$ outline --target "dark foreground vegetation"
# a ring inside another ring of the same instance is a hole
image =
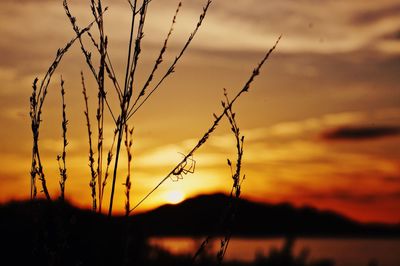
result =
[[[153,233],[147,227],[135,220],[136,216],[128,218],[120,216],[110,218],[97,213],[78,209],[64,202],[38,201],[16,202],[0,207],[0,225],[2,262],[8,262],[0,265],[148,265],[218,265],[216,255],[206,251],[201,253],[193,264],[193,254],[179,256],[170,254],[168,251],[149,245],[147,239]],[[309,253],[306,249],[297,256],[293,255],[294,238],[287,238],[285,245],[281,250],[271,250],[267,256],[260,255],[251,263],[227,261],[223,261],[223,265],[273,265],[277,266],[306,265],[335,265],[333,261],[327,259],[313,262],[309,262]],[[159,219],[159,226],[163,227],[163,220]]]
[[[63,202],[32,201],[11,203],[0,208],[1,233],[1,243],[2,265],[136,265],[217,265],[215,256],[206,252],[202,253],[194,264],[191,255],[175,256],[162,249],[148,245],[146,241],[147,237],[143,229],[135,226],[124,217],[114,217],[110,218],[96,213],[77,209]],[[307,262],[307,252],[302,253],[299,257],[294,257],[292,253],[293,242],[288,240],[283,250],[273,250],[268,257],[259,256],[254,263],[232,262],[224,262],[225,265],[328,265],[334,265],[332,261],[327,260],[309,264]]]

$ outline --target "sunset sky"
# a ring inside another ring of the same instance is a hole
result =
[[[220,113],[224,87],[232,97],[241,89],[259,61],[281,34],[281,41],[247,94],[240,98],[234,108],[239,126],[245,136],[243,197],[266,202],[289,202],[298,206],[310,205],[322,209],[334,210],[357,220],[400,223],[400,4],[394,0],[326,0],[322,1],[302,0],[214,0],[203,24],[189,49],[176,68],[176,72],[135,116],[130,125],[134,126],[132,200],[133,206],[168,173],[197,142],[213,121],[212,113]],[[0,8],[0,202],[29,198],[32,139],[29,114],[29,99],[33,78],[44,76],[58,49],[75,36],[60,1],[40,0],[1,0]],[[91,202],[89,180],[87,132],[79,71],[85,72],[93,116],[96,108],[96,87],[78,47],[74,46],[53,77],[44,109],[40,141],[47,181],[53,198],[59,195],[59,178],[56,157],[62,150],[60,76],[65,80],[67,112],[69,123],[68,131],[66,196],[74,204],[89,207]],[[227,123],[223,122],[206,144],[194,156],[196,171],[177,182],[167,181],[142,205],[142,211],[171,201],[171,194],[187,198],[201,193],[228,192],[232,184],[227,159],[235,160],[234,138]],[[149,7],[138,78],[139,84],[143,84],[162,45],[179,0],[153,0]],[[130,23],[130,9],[126,0],[103,1],[109,8],[105,17],[105,26],[109,41],[109,52],[122,84]],[[184,0],[160,74],[165,72],[195,26],[205,0]],[[70,9],[82,28],[91,21],[89,1],[70,1]],[[123,158],[117,182],[116,211],[121,211],[124,203],[123,185],[128,165]],[[105,146],[110,147],[113,128],[112,121],[107,119]],[[117,107],[117,102],[111,100],[112,107]]]

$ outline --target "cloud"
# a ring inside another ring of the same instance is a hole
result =
[[[221,36],[231,35],[229,39],[236,39],[233,43],[242,47],[261,48],[272,36],[283,34],[285,40],[280,45],[279,52],[304,52],[327,53],[348,52],[372,48],[387,53],[397,53],[396,50],[382,49],[374,44],[374,40],[383,34],[393,30],[398,24],[399,5],[391,0],[380,1],[346,2],[327,0],[322,7],[317,5],[312,1],[263,1],[249,0],[233,5],[224,1],[218,1],[213,6],[214,11],[210,17],[217,20],[228,29],[232,28],[232,31],[221,32]],[[214,38],[213,45],[224,38]],[[209,33],[218,34],[213,32]]]
[[[382,138],[387,137],[400,135],[400,127],[394,126],[373,126],[357,127],[343,126],[327,130],[320,135],[322,139],[329,140],[365,140]]]
[[[400,13],[400,6],[398,3],[397,5],[382,7],[384,8],[373,10],[375,11],[369,11],[361,13],[354,17],[353,22],[357,24],[364,24],[375,23],[380,20],[385,19],[389,17],[394,17],[399,15]]]
[[[391,41],[399,41],[400,39],[400,29],[396,30],[385,35],[384,38]]]
[[[368,123],[369,119],[373,118],[376,121],[393,122],[400,118],[400,109],[379,109],[369,113],[357,111],[349,112],[330,113],[319,116],[314,116],[299,120],[287,121],[282,121],[267,127],[263,127],[245,130],[244,134],[248,140],[255,142],[265,141],[267,139],[272,139],[277,140],[277,138],[295,139],[304,138],[308,138],[312,135],[317,134],[325,128],[338,128],[344,124],[355,124]],[[223,143],[218,140],[217,143]]]

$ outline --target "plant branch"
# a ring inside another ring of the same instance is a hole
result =
[[[63,201],[65,198],[65,185],[67,178],[66,157],[66,148],[68,144],[67,137],[67,127],[68,121],[66,115],[65,93],[64,85],[64,81],[61,76],[61,87],[62,109],[62,129],[63,147],[62,154],[57,156],[57,160],[59,165],[59,170],[61,179],[60,180],[60,199]]]
[[[206,132],[200,139],[197,144],[193,147],[175,167],[143,198],[130,210],[130,214],[138,207],[156,190],[167,180],[191,157],[192,157],[195,152],[207,141],[209,137],[214,131],[218,125],[218,124],[228,110],[233,106],[236,101],[243,93],[248,92],[249,89],[256,76],[258,76],[262,67],[271,54],[275,49],[281,38],[281,35],[277,40],[274,45],[265,55],[257,67],[253,70],[252,74],[248,80],[243,87],[229,103],[225,105],[222,112],[218,116],[214,114],[215,119],[210,128]]]
[[[206,4],[203,8],[203,11],[199,18],[199,20],[194,30],[190,35],[188,39],[178,55],[175,58],[173,62],[160,80],[156,85],[136,108],[135,109],[133,105],[128,112],[127,120],[129,120],[143,105],[156,90],[157,90],[167,77],[174,73],[176,65],[183,55],[195,36],[203,21],[206,15],[208,9],[212,1],[208,0]]]

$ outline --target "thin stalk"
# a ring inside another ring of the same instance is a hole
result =
[[[92,204],[92,211],[96,211],[97,207],[96,200],[96,182],[97,174],[94,168],[94,164],[95,162],[93,149],[92,138],[92,133],[90,119],[88,102],[88,98],[86,90],[85,82],[83,72],[81,72],[82,93],[83,93],[85,105],[85,109],[84,113],[85,115],[88,134],[89,150],[89,165],[91,173],[91,179],[89,184],[91,188]]]
[[[109,175],[109,170],[112,160],[113,156],[113,152],[117,135],[117,130],[115,130],[114,133],[111,147],[110,148],[107,157],[107,163],[103,181],[101,190],[102,188],[101,196],[99,204],[99,211],[101,214],[102,210],[102,203],[104,194],[105,186],[106,186]]]
[[[111,192],[109,206],[108,216],[111,217],[114,197],[115,187],[119,157],[123,133],[123,127],[126,123],[125,116],[126,118],[125,112],[127,97],[128,86],[129,78],[129,71],[131,63],[130,64],[132,50],[132,46],[134,35],[135,13],[137,1],[135,0],[133,6],[131,24],[130,34],[130,38],[128,50],[128,59],[126,69],[124,91],[121,103],[120,101],[121,114],[117,120],[117,125],[116,132],[118,133],[117,142],[116,153],[114,165]]]
[[[147,11],[148,0],[143,0],[140,15],[139,23],[136,36],[134,53],[130,68],[129,80],[129,84],[127,88],[126,101],[126,110],[130,109],[129,108],[130,100],[133,94],[133,86],[137,67],[139,58],[139,54],[141,53],[141,43],[144,36],[144,31],[143,33],[144,28]]]
[[[221,239],[221,246],[219,252],[217,253],[217,257],[219,264],[221,264],[228,248],[232,234],[233,227],[236,213],[238,206],[239,198],[241,193],[241,189],[242,183],[245,179],[245,175],[241,178],[241,170],[244,146],[244,136],[241,134],[235,118],[235,114],[230,107],[225,114],[231,126],[231,130],[234,135],[236,143],[236,150],[237,156],[235,173],[233,173],[231,160],[230,162],[229,158],[227,161],[231,171],[231,175],[233,182],[232,187],[229,198],[229,202],[227,208],[227,213],[222,222],[222,227],[225,232],[223,241]],[[224,94],[226,101],[226,105],[230,103],[226,90],[225,89]]]
[[[100,64],[98,74],[98,85],[99,89],[98,98],[98,111],[97,115],[98,123],[98,159],[97,170],[99,201],[101,197],[101,187],[103,172],[103,139],[104,117],[104,104],[106,97],[105,89],[104,84],[104,78],[106,57],[107,43],[107,39],[104,35],[103,16],[103,12],[101,2],[100,0],[97,1],[97,6],[96,8],[94,0],[91,0],[92,12],[96,20],[98,27],[100,37]]]
[[[67,178],[66,157],[66,148],[68,144],[67,137],[67,127],[68,121],[66,115],[65,93],[64,85],[64,81],[61,76],[61,87],[62,109],[62,129],[63,147],[62,154],[57,156],[57,160],[59,165],[59,170],[61,179],[60,182],[60,199],[63,201],[65,198],[65,185]]]
[[[128,170],[126,180],[124,184],[126,189],[125,192],[126,199],[125,206],[125,216],[129,216],[130,204],[130,199],[131,179],[131,171],[132,153],[131,148],[132,150],[133,138],[133,128],[129,129],[128,125],[126,125],[125,128],[125,142],[124,142],[126,150],[128,162]]]
[[[117,145],[115,162],[113,172],[113,176],[111,192],[110,199],[108,215],[110,218],[112,214],[113,201],[114,197],[115,186],[117,173],[117,169],[119,160],[119,156],[121,145],[123,133],[122,132],[122,122],[120,122],[118,129],[118,134]]]
[[[137,0],[135,0],[132,9],[132,17],[131,22],[130,37],[128,49],[128,60],[126,65],[126,69],[124,87],[124,92],[123,96],[125,96],[127,89],[129,75],[131,62],[130,64],[131,57],[132,47],[132,45],[134,36],[134,32],[135,18],[136,17],[135,13],[137,2]]]

